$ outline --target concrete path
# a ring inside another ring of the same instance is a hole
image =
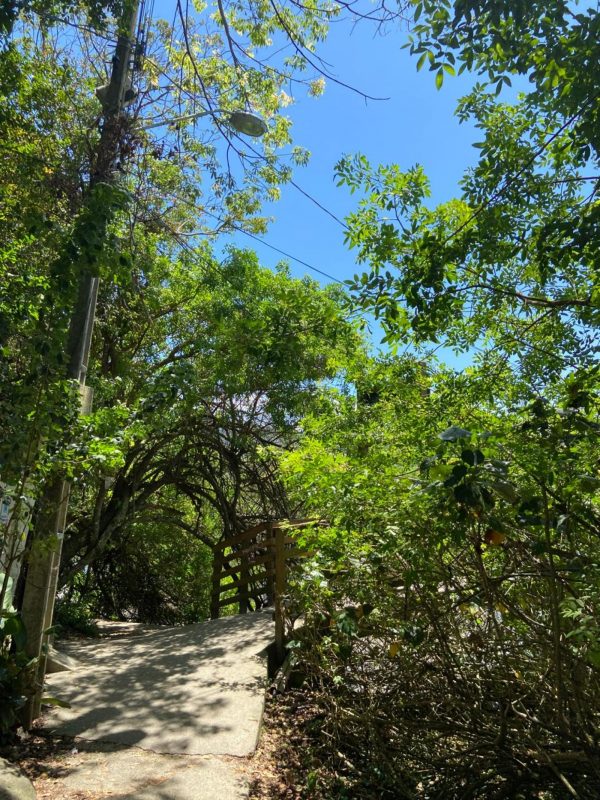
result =
[[[80,663],[77,670],[53,674],[48,679],[47,693],[71,702],[71,709],[54,709],[45,720],[45,729],[52,733],[82,738],[65,765],[63,780],[66,790],[105,792],[103,796],[127,800],[240,800],[247,797],[248,784],[240,758],[254,753],[258,738],[267,676],[266,648],[273,639],[273,624],[270,612],[260,612],[177,628],[119,628],[105,639],[69,643],[61,648]]]

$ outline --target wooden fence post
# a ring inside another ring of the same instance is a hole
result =
[[[250,609],[250,599],[264,604],[265,595],[269,606],[273,605],[275,609],[275,641],[276,657],[282,662],[285,654],[286,611],[285,600],[289,570],[288,562],[292,563],[309,555],[297,542],[290,530],[304,527],[313,520],[280,521],[262,522],[214,546],[210,611],[212,620],[218,618],[222,607],[237,605],[239,613],[246,614]]]
[[[283,599],[285,591],[286,571],[285,548],[285,531],[281,526],[277,526],[274,530],[275,536],[275,645],[276,657],[279,664],[283,662],[285,654],[284,600]]]
[[[223,551],[219,543],[214,548],[212,580],[212,589],[210,613],[211,619],[219,619],[220,607],[219,603],[220,599],[220,593],[221,573],[223,557]]]
[[[238,590],[239,598],[239,604],[238,609],[240,614],[246,614],[248,610],[249,594],[250,589],[249,584],[249,553],[242,553],[239,559],[240,561],[240,582],[241,584]]]

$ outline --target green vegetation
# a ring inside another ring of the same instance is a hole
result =
[[[19,714],[27,694],[31,692],[34,676],[34,665],[25,653],[26,633],[23,623],[19,616],[14,614],[4,614],[0,620],[0,695],[2,699],[2,705],[0,709],[0,744],[4,744],[10,733],[19,722]]]
[[[474,120],[481,133],[479,162],[464,176],[460,197],[431,209],[425,170],[371,165],[364,156],[345,156],[338,165],[338,182],[360,196],[356,210],[348,219],[347,242],[368,270],[350,283],[355,302],[380,319],[391,347],[408,344],[417,357],[383,361],[353,378],[359,392],[333,393],[304,423],[306,435],[298,448],[282,458],[289,492],[332,525],[307,537],[315,556],[296,583],[295,599],[306,623],[292,643],[306,672],[322,731],[311,735],[322,766],[311,771],[311,797],[467,798],[512,797],[595,797],[599,776],[598,727],[600,475],[598,381],[598,125],[600,78],[597,55],[599,16],[593,9],[577,12],[565,3],[416,3],[410,48],[442,85],[444,73],[473,69],[482,80],[458,106],[460,118]],[[473,355],[472,366],[458,374],[423,360],[428,345],[439,343]],[[508,103],[501,92],[515,75],[528,77],[533,89]]]
[[[72,484],[59,581],[59,618],[77,628],[97,615],[176,625],[207,617],[215,545],[262,520],[304,516],[327,522],[301,533],[310,556],[295,570],[289,590],[289,608],[302,621],[288,645],[314,719],[306,734],[311,758],[304,796],[315,798],[596,798],[600,777],[600,499],[599,236],[600,14],[589,4],[495,0],[411,2],[408,47],[441,91],[455,72],[472,71],[478,81],[456,112],[481,130],[478,162],[464,177],[457,198],[432,208],[425,164],[404,172],[396,165],[375,165],[361,154],[339,155],[337,182],[358,199],[347,221],[347,241],[362,268],[343,291],[263,269],[253,253],[232,249],[217,259],[208,237],[233,228],[264,231],[261,202],[275,197],[291,173],[277,161],[277,149],[291,141],[288,122],[282,115],[284,75],[235,46],[232,31],[260,54],[275,34],[303,44],[283,67],[315,94],[321,85],[303,76],[313,48],[342,7],[235,6],[205,29],[182,20],[153,26],[136,104],[117,135],[120,179],[93,183],[99,108],[87,52],[90,37],[37,15],[38,3],[2,24],[0,131],[0,377],[1,477],[16,502],[3,534],[6,551],[28,495],[37,497],[36,512],[24,564],[47,546],[48,488],[60,477]],[[94,390],[93,412],[79,417],[77,391],[67,377],[64,355],[80,274],[102,278],[87,382]],[[3,616],[1,683],[12,710],[21,704],[23,647],[19,617]],[[227,131],[218,114],[250,103],[272,121],[254,156]],[[385,329],[386,355],[371,355],[348,309],[373,314]],[[191,121],[177,129],[166,121],[197,110],[190,97],[215,113],[216,122],[192,137]],[[429,349],[443,345],[471,358],[461,372],[438,363]],[[116,6],[90,8],[94,24],[111,26]],[[50,10],[84,22],[80,8],[68,2]],[[142,116],[165,121],[159,136],[135,121]],[[178,96],[166,103],[159,87],[166,76]],[[228,164],[221,135],[236,150],[237,165]],[[510,82],[527,79],[529,90],[517,95]]]

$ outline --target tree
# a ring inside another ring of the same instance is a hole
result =
[[[527,93],[529,108],[558,115],[572,124],[574,147],[580,150],[584,161],[590,158],[592,151],[598,156],[598,92],[599,20],[597,10],[593,4],[584,2],[571,5],[561,0],[546,2],[533,2],[498,0],[445,0],[441,3],[415,0],[412,29],[409,44],[411,53],[419,54],[418,68],[427,63],[441,85],[444,72],[453,74],[456,65],[461,73],[466,69],[484,77],[499,95],[503,86],[511,86],[511,76],[520,75],[529,79],[531,90]]]
[[[428,203],[429,187],[422,167],[373,166],[361,155],[340,160],[338,182],[363,195],[348,222],[347,240],[368,268],[350,283],[357,306],[381,318],[388,342],[420,354],[440,342],[474,355],[472,367],[459,372],[407,357],[351,374],[354,386],[302,422],[307,437],[282,461],[288,490],[316,517],[329,519],[330,527],[305,534],[305,546],[316,555],[297,574],[292,599],[306,626],[292,635],[297,668],[304,672],[322,735],[305,727],[321,768],[312,767],[317,796],[484,798],[533,795],[594,798],[600,761],[594,730],[598,685],[598,461],[598,186],[598,12],[589,6],[582,13],[565,3],[416,2],[410,48],[435,73],[438,86],[456,69],[474,69],[484,81],[459,103],[458,115],[474,119],[482,132],[479,163],[462,179],[462,196],[433,210]],[[533,90],[508,104],[501,94],[515,74],[529,77]]]
[[[463,196],[432,210],[427,206],[428,183],[420,166],[404,173],[396,166],[374,168],[362,157],[344,158],[338,166],[338,182],[366,192],[358,211],[349,218],[348,244],[357,249],[359,261],[369,263],[370,271],[354,279],[351,286],[362,306],[381,316],[389,341],[408,336],[417,342],[436,341],[442,334],[450,345],[462,350],[484,345],[493,358],[518,359],[530,380],[560,373],[565,368],[593,362],[596,345],[598,286],[595,265],[598,258],[598,176],[597,129],[599,73],[595,66],[598,14],[590,8],[577,15],[564,3],[544,4],[544,15],[538,4],[480,3],[415,3],[416,24],[411,34],[411,51],[419,55],[418,67],[428,63],[438,78],[455,69],[471,69],[488,79],[459,103],[459,118],[474,119],[483,134],[478,165],[462,179]],[[515,104],[501,103],[497,92],[510,83],[509,74],[527,75],[534,88]]]
[[[320,381],[334,376],[358,349],[359,340],[352,326],[345,322],[337,291],[319,290],[314,282],[291,280],[284,271],[275,275],[259,267],[253,254],[235,250],[220,265],[206,248],[193,259],[185,252],[180,264],[168,264],[168,272],[159,271],[142,295],[134,285],[117,293],[107,290],[100,303],[97,363],[103,366],[93,378],[97,409],[57,460],[76,477],[72,521],[65,543],[61,583],[72,584],[94,561],[104,563],[144,523],[179,528],[210,550],[222,538],[230,537],[257,521],[288,516],[291,511],[268,447],[292,447],[299,435],[296,426],[298,415],[315,401]]]
[[[303,545],[315,555],[297,570],[291,593],[292,614],[305,620],[292,634],[292,659],[307,682],[308,703],[320,724],[301,731],[310,741],[321,798],[347,793],[370,797],[484,797],[542,791],[558,799],[567,783],[582,797],[594,797],[599,752],[591,742],[599,676],[597,611],[598,603],[597,541],[600,530],[596,443],[599,429],[597,371],[571,376],[552,400],[535,400],[516,408],[486,401],[471,376],[429,370],[407,357],[353,376],[358,387],[368,387],[368,404],[336,393],[302,424],[307,434],[296,450],[283,456],[283,469],[291,499],[303,500],[305,512],[330,524],[304,534]]]
[[[21,193],[18,224],[7,214],[8,241],[5,264],[14,264],[18,250],[29,244],[35,280],[9,271],[2,330],[11,365],[2,378],[20,389],[18,402],[4,408],[7,435],[2,476],[14,482],[19,498],[47,479],[35,516],[36,550],[30,551],[30,573],[36,552],[54,546],[46,534],[64,528],[62,516],[67,494],[62,478],[71,471],[79,396],[71,380],[80,374],[79,363],[74,373],[75,343],[89,314],[88,301],[94,294],[81,287],[105,279],[127,284],[135,258],[130,248],[139,221],[146,233],[159,234],[145,252],[163,244],[163,259],[194,250],[198,237],[245,222],[257,229],[264,224],[257,216],[261,197],[276,195],[276,185],[290,174],[276,164],[274,150],[289,140],[286,120],[274,118],[288,98],[279,90],[295,69],[305,66],[312,47],[304,38],[321,39],[334,9],[308,10],[295,17],[275,7],[250,24],[242,8],[230,9],[230,16],[243,35],[237,43],[232,39],[229,19],[219,3],[219,32],[208,15],[200,35],[179,3],[175,29],[142,18],[135,48],[135,85],[125,91],[129,101],[136,101],[128,118],[114,111],[95,65],[106,49],[98,44],[118,33],[117,62],[129,62],[123,43],[133,16],[131,5],[94,4],[87,19],[80,16],[59,17],[80,5],[39,3],[10,6],[2,22],[6,33],[2,55],[8,111],[5,119],[11,173],[22,162],[39,165],[51,190],[42,200],[48,202],[49,214],[34,187]],[[296,58],[287,73],[257,62],[255,53],[246,49],[254,35],[256,46],[267,45],[265,34],[280,25],[295,40]],[[232,135],[231,114],[252,104],[275,120],[259,151]],[[118,462],[124,441],[118,434],[90,448],[89,463]],[[211,114],[222,144],[206,138],[201,144],[188,134],[194,118]],[[57,109],[72,105],[76,85],[84,99],[75,126],[72,117],[54,113],[53,88],[58,98]],[[19,131],[28,125],[38,134],[26,149],[16,141]],[[13,328],[13,307],[25,303],[27,315]],[[41,128],[56,148],[56,163],[48,159]],[[150,280],[147,266],[138,259],[138,287]],[[208,171],[213,181],[208,191],[201,191],[201,172]],[[91,93],[95,86],[105,122],[98,131],[98,106]],[[218,225],[204,223],[219,207]],[[137,121],[141,113],[151,115],[147,127]],[[34,303],[25,300],[29,287],[35,288]],[[8,194],[7,203],[14,215],[16,201]],[[295,151],[294,161],[303,162],[306,154]],[[119,13],[116,23],[109,19],[108,12]],[[12,73],[13,66],[35,70]],[[72,180],[61,183],[61,172],[67,173]],[[35,236],[38,229],[55,237]],[[106,413],[99,426],[109,427]],[[11,288],[18,296],[9,301]],[[39,40],[30,32],[39,29]]]
[[[277,185],[289,177],[291,167],[276,160],[276,149],[289,142],[289,122],[279,113],[290,99],[283,90],[287,80],[304,82],[302,71],[312,60],[313,42],[325,36],[327,19],[340,9],[335,4],[324,9],[302,9],[297,17],[276,6],[262,9],[258,18],[239,7],[218,8],[217,20],[188,18],[180,5],[173,25],[143,19],[138,48],[146,54],[135,75],[136,97],[117,137],[117,166],[123,173],[119,186],[96,185],[91,193],[86,190],[97,170],[99,104],[93,92],[106,77],[98,66],[112,54],[110,38],[117,31],[110,15],[119,11],[117,4],[92,4],[90,20],[77,15],[79,4],[14,4],[21,14],[2,55],[2,87],[6,97],[2,147],[5,187],[3,217],[6,236],[0,336],[9,359],[2,380],[21,394],[0,410],[3,431],[2,471],[9,481],[22,476],[24,466],[33,475],[45,459],[38,447],[41,440],[51,454],[54,440],[68,427],[78,401],[64,381],[64,345],[80,272],[89,267],[112,285],[130,280],[132,259],[127,244],[136,225],[141,225],[149,242],[161,242],[165,256],[192,249],[206,236],[243,226],[262,231],[266,221],[260,217],[260,198],[277,196]],[[226,123],[230,112],[251,105],[273,122],[258,147],[237,135]],[[268,65],[258,55],[268,51],[271,36],[280,26],[293,38],[296,55],[287,63]],[[206,111],[211,115],[201,129],[189,117],[172,126],[170,120]],[[134,278],[142,288],[147,280],[140,256]],[[294,150],[293,161],[302,163],[308,154]],[[22,272],[11,267],[25,258],[28,270]],[[141,235],[135,247],[145,248]],[[232,39],[234,27],[242,38]]]

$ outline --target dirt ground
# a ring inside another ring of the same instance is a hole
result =
[[[251,800],[298,800],[311,797],[301,789],[303,772],[301,755],[303,743],[306,751],[306,742],[302,742],[302,735],[297,725],[297,711],[291,697],[278,695],[271,695],[267,699],[258,749],[251,761],[251,773],[252,777],[250,795]]]

